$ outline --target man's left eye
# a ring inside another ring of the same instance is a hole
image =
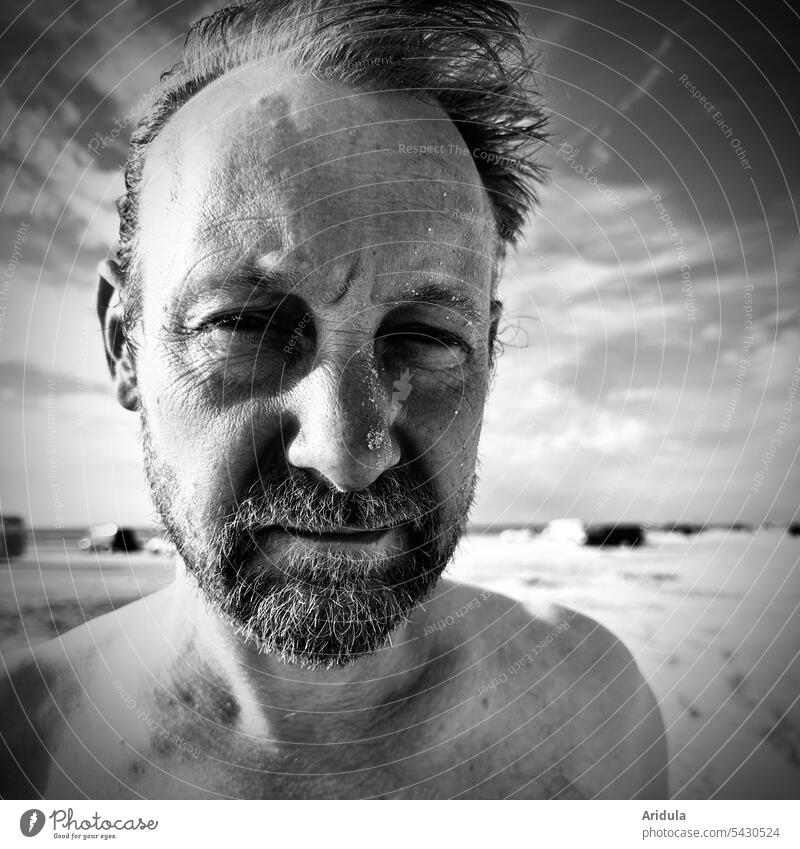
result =
[[[379,341],[390,353],[403,352],[426,357],[440,357],[459,358],[472,352],[472,347],[465,339],[458,335],[441,328],[425,325],[407,325],[384,329],[379,336]]]
[[[417,343],[437,345],[454,346],[469,348],[468,343],[456,334],[437,327],[425,325],[407,325],[384,330],[381,335],[382,339],[410,341]]]

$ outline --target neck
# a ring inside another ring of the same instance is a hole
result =
[[[420,606],[414,610],[409,623],[396,629],[387,645],[371,655],[358,657],[345,666],[332,669],[311,669],[285,662],[273,655],[261,652],[235,632],[233,627],[210,608],[202,597],[192,577],[180,568],[171,592],[172,624],[176,633],[173,678],[201,682],[202,693],[198,699],[218,722],[225,722],[224,716],[235,717],[233,724],[256,735],[285,741],[324,738],[332,732],[340,736],[345,725],[349,733],[379,724],[393,711],[402,709],[404,700],[414,695],[427,663],[426,650],[429,642],[422,637],[425,613]]]

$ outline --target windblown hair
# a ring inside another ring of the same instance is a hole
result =
[[[129,278],[134,254],[140,188],[148,148],[172,116],[200,90],[229,71],[279,54],[291,70],[374,91],[399,91],[439,105],[458,128],[472,156],[490,200],[502,245],[517,242],[527,214],[535,206],[537,185],[543,180],[543,170],[533,157],[545,137],[545,119],[533,81],[533,61],[516,10],[501,0],[255,0],[221,9],[197,21],[188,32],[180,60],[161,75],[161,83],[132,136],[125,172],[126,193],[118,200],[120,223],[117,256],[123,276]]]

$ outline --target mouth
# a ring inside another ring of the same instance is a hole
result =
[[[340,527],[328,529],[321,531],[298,527],[284,526],[277,526],[273,530],[306,542],[325,544],[360,545],[380,542],[391,532],[396,531],[396,527],[385,527],[374,529],[370,529],[351,527]]]
[[[400,523],[379,527],[336,526],[312,528],[306,526],[274,525],[264,529],[265,542],[277,553],[300,545],[304,548],[355,553],[359,551],[389,554],[403,547],[406,538],[405,523]]]

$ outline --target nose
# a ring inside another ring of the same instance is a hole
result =
[[[372,355],[364,350],[318,361],[316,365],[295,387],[293,393],[293,411],[298,423],[298,429],[287,450],[287,460],[291,466],[315,471],[341,492],[368,488],[385,471],[399,463],[401,451],[392,429],[398,412],[381,381]]]

